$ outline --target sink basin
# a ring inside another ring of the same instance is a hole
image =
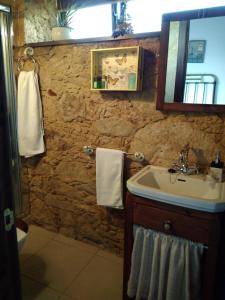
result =
[[[193,175],[173,174],[169,173],[167,168],[152,166],[149,165],[133,176],[127,181],[127,189],[133,194],[144,197],[149,199],[180,206],[213,213],[225,211],[225,183],[216,182],[210,175]]]

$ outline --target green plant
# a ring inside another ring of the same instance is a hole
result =
[[[60,27],[70,27],[71,22],[73,18],[74,14],[77,10],[78,9],[78,5],[74,3],[75,4],[69,4],[65,6],[64,1],[62,0],[57,0],[57,26]]]

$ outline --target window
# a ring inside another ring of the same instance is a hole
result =
[[[136,33],[151,32],[160,31],[161,29],[161,14],[162,8],[154,2],[154,6],[151,1],[145,0],[133,0],[128,3],[127,8],[127,12],[130,16],[132,21],[132,26],[135,34]],[[158,3],[159,0],[157,0]]]
[[[161,30],[161,22],[162,14],[172,12],[189,10],[203,8],[219,6],[225,6],[225,0],[190,0],[186,1],[178,0],[159,0],[155,1],[147,0],[132,0],[127,3],[127,13],[131,16],[134,33],[152,32]]]
[[[157,2],[149,0],[131,0],[127,2],[127,7],[126,12],[130,15],[134,34],[140,33],[161,31],[161,22],[162,14],[170,12],[189,10],[210,7],[221,6],[225,6],[225,0],[190,0],[186,1],[176,0],[157,0]],[[113,8],[112,4],[105,4],[81,9],[75,12],[71,26],[74,28],[74,39],[101,37],[112,36],[113,26]]]
[[[112,36],[112,17],[111,4],[104,5],[100,5],[81,9],[75,12],[71,25],[74,29],[74,39],[88,38],[101,37]]]

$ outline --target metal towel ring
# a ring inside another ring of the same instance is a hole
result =
[[[34,70],[37,74],[38,70],[39,67],[38,64],[35,59],[31,56],[26,57],[24,56],[20,56],[22,57],[18,58],[17,63],[17,69],[19,72],[23,70],[24,65],[26,61],[27,60],[31,60],[33,62]]]

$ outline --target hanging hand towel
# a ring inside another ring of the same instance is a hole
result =
[[[97,199],[97,204],[99,205],[111,207],[121,209],[123,208],[123,176],[124,154],[122,151],[109,149],[97,148],[96,153],[96,177]]]
[[[21,71],[18,78],[18,97],[17,102],[18,136],[19,152],[21,156],[30,157],[44,152],[45,150],[44,142],[43,137],[44,135],[43,124],[42,107],[40,94],[37,74],[33,71],[25,72],[27,71]]]

